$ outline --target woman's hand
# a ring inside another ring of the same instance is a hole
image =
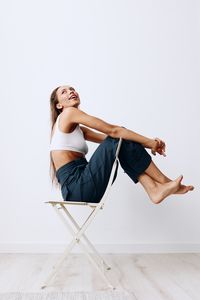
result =
[[[166,156],[165,151],[166,147],[165,142],[158,138],[154,138],[156,139],[153,139],[149,142],[147,147],[151,149],[151,153],[154,155],[156,155],[156,152],[160,154],[161,155]]]
[[[154,155],[156,155],[156,152],[160,154],[161,155],[166,156],[165,151],[166,147],[165,142],[158,138],[155,138],[154,140],[154,144],[151,149],[151,153]]]

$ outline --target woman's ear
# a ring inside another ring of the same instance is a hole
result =
[[[59,103],[57,103],[56,106],[58,109],[62,109],[62,105]]]

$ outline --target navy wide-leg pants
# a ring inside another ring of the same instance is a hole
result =
[[[61,191],[63,199],[66,201],[92,202],[97,203],[101,200],[107,186],[110,176],[112,167],[115,157],[116,150],[119,138],[114,138],[107,136],[105,140],[99,145],[88,162],[85,158],[79,158],[60,167],[56,172],[56,176],[61,186]],[[144,172],[150,164],[152,159],[150,154],[146,150],[140,143],[123,139],[119,153],[119,158],[120,164],[124,171],[133,180],[134,184],[138,182],[138,176]]]

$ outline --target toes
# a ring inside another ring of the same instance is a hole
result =
[[[176,182],[180,184],[183,178],[183,175],[180,175],[179,177],[175,179]]]
[[[193,186],[187,186],[186,189],[187,191],[191,191],[195,189],[194,188]]]

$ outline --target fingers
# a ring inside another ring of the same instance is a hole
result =
[[[157,151],[160,155],[162,155],[166,157],[166,155],[164,149],[160,148],[158,148]]]
[[[158,138],[153,139],[157,142],[157,146],[156,151],[161,155],[165,156],[166,158],[166,156],[165,152],[166,148],[165,142]]]
[[[165,142],[158,138],[155,138],[155,142],[156,140],[159,144],[159,147],[165,147]]]

